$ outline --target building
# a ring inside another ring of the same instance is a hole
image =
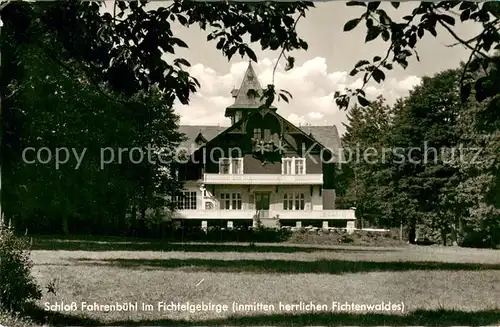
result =
[[[281,116],[275,107],[263,109],[261,96],[263,91],[250,62],[240,87],[231,91],[235,102],[225,110],[225,116],[231,119],[231,126],[226,128],[215,126],[179,126],[187,139],[181,146],[181,151],[187,155],[188,160],[177,166],[177,177],[184,182],[184,190],[176,198],[178,209],[173,218],[180,220],[190,220],[202,225],[225,224],[229,227],[239,224],[256,226],[259,222],[265,226],[319,224],[324,227],[335,225],[346,226],[346,222],[355,220],[354,210],[336,210],[335,205],[334,171],[340,147],[340,138],[336,126],[312,126],[298,127]]]

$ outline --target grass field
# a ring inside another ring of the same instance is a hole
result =
[[[500,251],[443,247],[423,247],[407,246],[387,248],[373,247],[276,244],[165,244],[114,242],[73,241],[51,242],[52,246],[35,241],[33,252],[34,274],[44,289],[44,296],[38,304],[42,309],[45,302],[87,303],[109,304],[126,302],[154,304],[154,311],[108,312],[67,312],[47,312],[40,309],[32,313],[35,321],[52,325],[262,325],[492,325],[500,323]],[[278,303],[294,304],[300,301],[328,305],[330,310],[332,301],[370,305],[382,302],[404,305],[403,311],[343,311],[311,312],[296,310],[287,312],[279,310]],[[157,311],[158,301],[223,304],[230,306],[227,312],[204,311],[193,313],[185,312]],[[263,310],[231,312],[232,302],[243,304],[263,303],[276,305],[274,311]],[[55,286],[55,294],[47,292],[46,286],[52,282]]]

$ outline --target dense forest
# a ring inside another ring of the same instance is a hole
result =
[[[500,243],[500,112],[486,100],[480,103],[472,96],[466,103],[460,100],[460,82],[462,69],[442,71],[431,77],[424,77],[421,83],[407,97],[399,99],[390,107],[381,96],[366,107],[355,106],[349,112],[343,143],[346,164],[341,166],[338,176],[341,206],[355,206],[360,226],[407,227],[410,240],[417,238],[445,244],[472,244],[490,246]],[[358,158],[351,155],[357,151],[366,156]],[[492,69],[489,73],[498,75],[498,70]]]

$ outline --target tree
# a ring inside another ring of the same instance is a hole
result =
[[[161,208],[170,204],[154,195],[167,191],[165,184],[177,184],[176,180],[165,171],[181,138],[178,128],[179,118],[166,103],[158,89],[154,87],[138,93],[126,101],[120,94],[114,93],[118,101],[102,95],[101,90],[111,92],[104,83],[99,89],[87,81],[85,73],[70,74],[46,57],[46,53],[37,48],[19,46],[16,50],[22,63],[19,76],[29,76],[9,85],[14,91],[9,99],[10,131],[15,127],[15,140],[6,151],[11,157],[3,162],[4,170],[4,207],[7,215],[18,229],[40,232],[79,232],[123,234],[137,228],[136,223],[145,221],[144,215],[135,221],[126,221],[126,211],[138,199],[142,210]],[[56,168],[54,160],[47,164],[35,163],[35,150],[46,148],[54,155],[64,146],[70,153],[58,152],[69,160]],[[22,159],[23,149],[33,148],[33,152],[25,152]],[[146,154],[149,147],[152,155],[151,161]],[[73,157],[76,152],[81,158],[80,162]],[[158,155],[164,156],[160,162]],[[135,159],[131,160],[133,150]]]
[[[256,55],[243,40],[243,36],[249,34],[251,42],[259,42],[263,49],[277,50],[282,46],[283,52],[298,49],[307,49],[307,43],[296,35],[295,27],[298,20],[312,4],[307,2],[283,3],[207,3],[176,0],[169,5],[153,10],[146,10],[147,1],[115,1],[113,5],[113,15],[99,12],[102,3],[70,1],[62,3],[31,4],[27,3],[11,3],[0,12],[7,29],[12,30],[16,42],[40,47],[67,69],[72,70],[63,62],[70,57],[85,70],[94,82],[108,81],[112,88],[129,95],[156,84],[164,94],[165,99],[172,101],[176,98],[186,105],[190,93],[194,92],[199,84],[182,68],[190,65],[184,58],[172,58],[175,53],[175,48],[188,46],[185,42],[174,36],[170,24],[177,21],[184,26],[191,26],[198,23],[202,30],[211,29],[206,40],[217,42],[217,48],[229,59],[237,53],[256,61]],[[59,54],[42,42],[40,35],[49,35],[54,37],[63,50]],[[73,26],[71,32],[66,26]],[[167,60],[164,54],[168,54]]]
[[[6,211],[18,226],[38,228],[34,221],[41,221],[48,226],[59,224],[65,233],[70,229],[111,230],[111,226],[123,230],[125,208],[132,205],[132,226],[136,220],[136,208],[143,224],[147,209],[164,205],[153,193],[164,190],[174,191],[176,182],[162,164],[124,165],[99,169],[99,146],[144,148],[151,142],[156,153],[174,146],[178,140],[177,126],[178,122],[172,111],[174,100],[186,104],[199,85],[184,69],[190,65],[184,58],[175,58],[175,49],[189,46],[173,34],[171,24],[176,21],[185,26],[198,25],[208,33],[207,40],[216,42],[216,47],[229,59],[237,53],[256,61],[256,55],[242,39],[248,34],[252,43],[258,42],[263,49],[282,50],[281,54],[293,67],[293,60],[284,53],[296,49],[307,49],[307,43],[298,36],[294,27],[312,4],[304,2],[288,3],[209,3],[177,1],[154,10],[147,10],[145,1],[138,2],[114,1],[112,14],[100,12],[102,2],[67,1],[54,3],[9,2],[0,12],[4,26],[2,32],[2,72],[0,81],[4,103],[2,160],[11,189],[5,190],[10,206]],[[53,150],[61,144],[90,149],[78,173],[63,168],[57,171],[48,166],[23,164],[21,156],[25,146],[46,146]],[[44,193],[44,186],[52,191]],[[50,76],[48,81],[43,80],[45,75]],[[28,204],[21,200],[29,198]]]
[[[498,198],[499,172],[498,165],[500,118],[492,119],[488,101],[480,102],[470,98],[465,104],[460,99],[460,87],[461,69],[442,71],[431,77],[424,77],[421,84],[411,91],[409,96],[398,100],[393,108],[386,107],[381,98],[363,107],[355,105],[349,112],[344,145],[356,148],[362,156],[352,163],[344,170],[348,185],[345,198],[358,208],[359,217],[376,225],[395,226],[400,223],[407,226],[411,243],[418,238],[437,242],[479,246],[494,246],[498,244],[500,203]],[[379,160],[375,164],[368,162],[365,152],[370,148],[379,150],[378,154],[385,152],[386,156],[370,157]]]
[[[383,186],[380,181],[386,178],[384,169],[382,169],[386,164],[384,151],[389,146],[387,142],[392,122],[391,109],[385,102],[384,97],[378,97],[376,101],[365,107],[355,106],[349,111],[343,143],[345,152],[344,157],[348,161],[347,166],[343,171],[350,179],[343,200],[356,208],[362,228],[365,222],[371,225],[391,225],[391,221],[384,219],[380,206],[380,198]]]
[[[399,183],[405,185],[404,191],[411,197],[417,200],[418,206],[410,225],[411,233],[418,225],[422,231],[418,234],[428,235],[430,239],[439,240],[446,244],[447,234],[451,226],[451,221],[447,218],[451,215],[455,220],[455,215],[448,212],[449,206],[444,206],[447,191],[452,192],[458,183],[458,167],[454,164],[450,164],[451,156],[456,155],[450,151],[457,151],[461,136],[456,128],[456,122],[463,109],[460,99],[458,80],[461,73],[457,70],[448,70],[431,77],[424,77],[421,85],[417,86],[406,99],[401,102],[395,113],[394,128],[392,132],[394,141],[393,146],[404,149],[408,162],[401,165],[398,175]],[[429,235],[437,230],[438,235]]]
[[[457,121],[457,129],[459,130],[464,147],[471,149],[460,163],[460,171],[463,177],[456,189],[454,201],[463,212],[463,219],[459,225],[459,237],[462,244],[470,246],[493,247],[500,244],[500,200],[499,196],[500,174],[499,163],[500,143],[500,119],[497,111],[491,111],[491,102],[495,101],[494,97],[482,102],[469,101],[464,112]],[[490,75],[498,78],[498,70],[491,70]]]

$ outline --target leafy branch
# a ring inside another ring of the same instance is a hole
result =
[[[261,98],[261,101],[264,100],[264,104],[260,107],[265,108],[269,108],[272,104],[276,96],[275,85],[275,76],[276,70],[281,59],[283,56],[287,61],[285,68],[285,72],[293,69],[295,62],[295,58],[291,56],[286,56],[285,52],[294,49],[293,44],[289,43],[289,39],[285,38],[281,45],[281,50],[279,55],[273,68],[272,77],[272,83],[268,85]],[[278,101],[281,99],[287,103],[289,103],[289,99],[293,98],[292,94],[288,91],[280,88],[278,95]],[[301,12],[295,20],[291,29],[291,33],[296,33],[296,27],[300,19],[305,16],[305,12]],[[304,41],[301,45],[303,49],[307,50],[308,46]]]
[[[492,47],[496,50],[500,50],[498,43],[500,39],[498,26],[500,11],[500,4],[495,2],[481,4],[467,1],[460,2],[444,1],[436,3],[422,2],[413,10],[411,14],[403,17],[406,22],[402,23],[395,23],[384,10],[379,9],[380,1],[367,3],[358,1],[349,1],[346,6],[361,6],[366,8],[366,12],[359,17],[348,21],[344,26],[344,32],[352,31],[362,20],[366,22],[367,30],[365,42],[369,42],[380,37],[385,41],[392,40],[384,57],[375,56],[372,64],[367,60],[359,60],[349,75],[354,76],[363,71],[365,72],[362,87],[355,90],[346,88],[343,94],[336,92],[334,96],[337,105],[342,109],[347,109],[351,98],[357,96],[358,101],[363,107],[370,103],[365,97],[364,89],[370,80],[374,79],[379,84],[386,78],[383,69],[392,70],[392,63],[397,63],[404,69],[408,66],[407,57],[415,54],[417,60],[420,59],[415,47],[419,40],[427,33],[437,38],[436,25],[439,24],[458,42],[450,46],[461,44],[472,52],[468,62],[464,68],[464,72],[472,67],[472,72],[476,71],[482,67],[485,71],[491,61],[491,57],[488,53]],[[451,13],[462,21],[472,20],[483,24],[483,31],[469,40],[462,39],[452,28],[455,24],[455,18],[445,13]],[[463,99],[467,98],[470,91],[470,86],[463,86],[464,76],[461,81]],[[491,88],[487,93],[490,97],[497,93]],[[390,2],[396,10],[399,6],[398,2]],[[394,57],[389,61],[391,53]],[[458,11],[453,8],[459,6]],[[475,47],[470,44],[476,42]],[[416,17],[420,15],[420,20]]]
[[[286,39],[285,39],[283,44],[281,47],[282,49],[273,68],[272,79],[272,83],[274,86],[275,74],[276,70],[282,56],[284,56],[287,61],[287,64],[285,68],[285,71],[291,70],[294,66],[295,61],[294,57],[288,57],[285,55],[285,51],[286,51],[288,47],[286,45],[288,40]],[[295,31],[299,20],[306,15],[303,14],[305,13],[300,13],[300,14],[296,19],[292,28],[292,31]],[[306,47],[305,51],[306,49],[307,51],[307,45]]]
[[[346,88],[346,94],[341,95],[340,92],[336,92],[334,97],[338,106],[348,108],[351,96],[357,96],[358,103],[363,106],[367,106],[370,102],[366,99],[364,89],[373,77],[378,84],[385,79],[385,74],[381,69],[382,67],[388,70],[392,70],[392,64],[388,62],[390,54],[403,45],[405,40],[398,36],[402,31],[408,27],[416,16],[416,12],[406,18],[407,22],[402,27],[391,20],[384,11],[378,8],[381,2],[374,2],[367,5],[363,2],[351,2],[347,5],[367,6],[367,12],[361,17],[367,17],[366,24],[368,31],[364,42],[369,42],[373,40],[380,34],[384,41],[388,41],[392,31],[392,36],[390,45],[387,50],[384,58],[377,56],[373,57],[373,62],[378,64],[372,65],[366,60],[361,60],[355,65],[354,69],[350,72],[350,76],[355,76],[358,72],[365,71],[362,86],[354,91],[350,88]],[[347,22],[344,26],[344,31],[349,31],[355,28],[361,19],[361,18]],[[398,62],[405,68],[407,64],[406,57],[412,54],[408,52],[403,52],[404,56],[400,56]],[[400,3],[390,3],[397,9]],[[377,19],[374,15],[375,10],[381,18]],[[373,24],[373,20],[379,22],[378,26]]]

